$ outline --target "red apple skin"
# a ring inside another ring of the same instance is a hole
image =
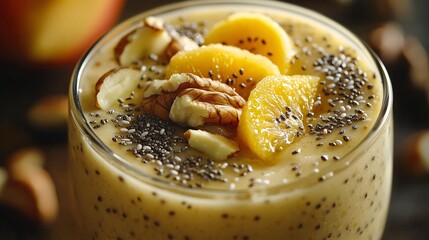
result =
[[[44,14],[47,7],[55,1],[47,0],[0,0],[0,59],[4,61],[28,64],[45,65],[49,66],[54,65],[74,65],[82,55],[92,44],[115,24],[121,13],[126,0],[100,0],[105,2],[102,9],[93,9],[94,14],[98,14],[94,18],[96,22],[92,24],[92,28],[88,34],[84,34],[78,38],[74,45],[66,47],[54,55],[43,57],[37,56],[32,53],[31,49],[33,45],[34,26],[37,25],[40,14]],[[75,25],[77,32],[86,26],[80,24]],[[74,0],[80,4],[85,4],[86,0]],[[75,11],[71,7],[69,11]],[[77,19],[80,13],[76,13]]]
[[[86,38],[82,38],[81,44],[76,46],[76,48],[72,51],[68,52],[68,54],[61,56],[55,60],[59,63],[63,63],[65,64],[69,63],[74,64],[95,42],[97,40],[113,26],[116,22],[119,17],[125,3],[125,0],[108,0],[110,1],[102,0],[110,3],[103,13],[98,16],[99,20],[90,35],[86,36]],[[88,0],[83,0],[84,2]],[[80,25],[76,27],[81,27]]]
[[[7,57],[14,59],[25,54],[24,46],[25,38],[28,34],[28,30],[25,30],[25,22],[27,17],[25,15],[25,9],[31,9],[31,5],[37,4],[35,0],[31,0],[23,1],[19,0],[15,1],[11,0],[2,0],[0,3],[0,48],[1,50],[0,55],[2,58]]]

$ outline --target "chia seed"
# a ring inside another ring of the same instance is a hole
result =
[[[295,150],[291,153],[294,155],[299,154],[301,151],[301,149],[299,148]]]

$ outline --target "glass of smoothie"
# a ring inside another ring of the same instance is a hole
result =
[[[285,3],[269,1],[189,1],[165,6],[142,13],[120,24],[100,39],[79,62],[71,79],[70,94],[69,149],[68,174],[73,212],[81,239],[350,239],[381,239],[388,211],[391,190],[393,147],[392,90],[388,74],[380,61],[368,47],[348,30],[318,13]]]

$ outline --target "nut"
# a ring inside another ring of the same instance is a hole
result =
[[[425,90],[428,98],[428,104],[429,102],[429,58],[426,50],[418,39],[414,37],[407,37],[405,43],[404,47],[403,52],[404,57],[409,66],[410,72],[410,78],[413,84],[416,88]]]
[[[184,136],[187,140],[189,145],[193,148],[207,155],[211,159],[217,161],[222,161],[227,159],[233,157],[239,153],[239,147],[236,142],[221,135],[211,133],[201,130],[194,130],[188,129],[184,134]]]
[[[230,139],[234,139],[236,137],[237,133],[237,127],[226,125],[204,125],[199,127],[198,128],[198,129],[206,131],[212,133],[221,135],[226,137]]]
[[[28,113],[28,117],[30,124],[38,128],[43,129],[51,129],[66,128],[68,116],[68,99],[66,95],[50,95],[52,96],[47,96],[36,102],[34,106],[30,109]]]
[[[403,157],[404,163],[409,172],[415,176],[426,175],[429,173],[429,129],[424,131],[418,132],[412,135],[408,138],[407,143],[403,152]]]
[[[6,170],[2,168],[0,168],[0,194],[3,190],[3,189],[7,182],[8,175]]]
[[[241,110],[246,101],[233,89],[224,83],[207,78],[199,77],[193,74],[185,73],[187,74],[173,74],[169,80],[157,80],[152,82],[145,91],[142,108],[147,112],[153,113],[163,119],[169,119],[183,125],[194,126],[198,126],[206,124],[213,124],[218,125],[229,124],[237,126]]]
[[[187,51],[198,48],[199,47],[197,43],[191,39],[185,36],[179,36],[175,37],[172,37],[172,39],[168,45],[165,51],[165,58],[169,60],[173,56],[178,52],[181,51]]]
[[[147,17],[143,22],[143,26],[132,31],[121,38],[114,48],[114,54],[116,62],[120,65],[124,66],[128,66],[134,64],[139,61],[143,59],[147,58],[152,54],[159,56],[163,55],[166,48],[172,39],[168,32],[164,30],[163,23],[159,20],[152,17]]]
[[[401,52],[404,47],[405,41],[405,35],[401,27],[397,24],[392,22],[388,22],[380,26],[372,31],[369,38],[370,44],[379,55],[382,60],[388,63],[393,63],[399,59]]]
[[[399,19],[409,17],[414,11],[413,1],[407,0],[377,0],[373,1],[369,1],[375,6],[373,6],[377,12],[376,11],[377,17],[385,19]]]
[[[196,127],[208,124],[211,125],[223,125],[238,126],[239,118],[241,114],[241,110],[245,103],[241,96],[233,96],[220,92],[214,92],[192,88],[182,90],[173,103],[170,110],[169,117],[173,122],[183,125],[187,125],[192,127]]]
[[[143,20],[144,24],[144,26],[148,27],[155,31],[164,31],[164,25],[163,21],[157,18],[150,16]]]
[[[18,151],[9,157],[6,167],[8,178],[0,194],[0,198],[1,202],[15,209],[31,219],[38,221],[44,224],[50,223],[56,218],[58,211],[58,202],[54,184],[48,172],[43,167],[44,157],[40,150],[33,148],[26,148]]]
[[[124,100],[130,96],[134,89],[138,88],[141,81],[141,77],[142,73],[139,69],[130,67],[119,67],[112,69],[101,76],[98,80],[95,86],[96,102],[96,107],[104,110],[108,110],[115,106],[115,104],[118,104],[118,99]]]
[[[173,55],[179,51],[193,49],[198,47],[198,44],[194,41],[186,36],[180,34],[171,26],[166,27],[164,22],[160,19],[153,17],[148,17],[143,20],[143,26],[132,31],[120,39],[114,49],[115,60],[119,65],[126,66],[134,64],[154,54],[167,62]]]

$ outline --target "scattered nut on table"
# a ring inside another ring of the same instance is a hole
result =
[[[0,167],[0,193],[2,192],[4,187],[6,184],[8,175],[6,170],[5,169]]]
[[[3,184],[0,183],[0,203],[15,209],[25,216],[42,224],[47,224],[51,223],[56,219],[58,212],[58,201],[54,184],[52,179],[48,172],[43,167],[44,157],[42,151],[36,148],[24,148],[13,153],[8,159],[6,165],[6,173],[3,173]]]
[[[414,7],[412,1],[408,0],[371,0],[367,2],[372,2],[379,15],[379,17],[383,17],[385,19],[398,19],[405,18],[409,16],[413,13],[414,9]]]
[[[377,53],[384,62],[389,63],[394,63],[400,58],[402,50],[405,44],[405,36],[403,31],[400,25],[394,22],[386,22],[373,30],[370,34],[369,38],[369,42],[372,47]]]
[[[412,175],[418,176],[425,175],[429,174],[429,129],[424,131],[418,132],[409,137],[406,143],[402,156],[404,165]]]
[[[30,109],[28,113],[28,119],[30,124],[34,127],[44,130],[65,129],[67,125],[68,113],[68,99],[67,95],[50,95],[42,98],[33,105]]]
[[[429,58],[428,53],[421,43],[417,38],[411,36],[406,38],[405,45],[403,49],[402,53],[406,61],[409,66],[409,70],[410,78],[414,86],[418,89],[425,91],[429,105]]]

